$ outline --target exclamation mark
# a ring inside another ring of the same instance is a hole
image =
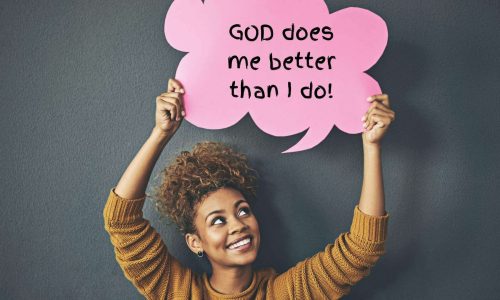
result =
[[[332,85],[330,82],[328,85],[329,98],[333,98],[332,91]]]

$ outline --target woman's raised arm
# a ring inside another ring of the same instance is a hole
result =
[[[157,231],[143,217],[142,210],[145,200],[145,192],[151,173],[158,158],[164,148],[179,127],[184,115],[182,101],[182,88],[178,82],[170,79],[167,93],[162,94],[156,98],[156,124],[149,137],[129,165],[116,186],[111,189],[103,212],[105,228],[114,247],[116,259],[123,271],[126,278],[131,281],[138,291],[148,299],[169,299],[174,295],[188,295],[192,271],[183,267],[175,258],[168,253],[167,248]]]
[[[371,269],[385,252],[385,242],[387,233],[389,214],[385,211],[381,161],[380,152],[380,142],[390,123],[394,120],[395,114],[389,107],[389,100],[386,94],[372,96],[368,100],[372,103],[362,120],[365,124],[365,130],[362,135],[364,155],[364,173],[362,190],[359,205],[355,205],[353,218],[349,232],[343,233],[331,244],[326,245],[325,250],[300,262],[290,269],[271,280],[268,292],[270,297],[278,298],[317,299],[337,299],[348,294],[353,286],[369,274]]]
[[[181,124],[185,114],[182,99],[183,89],[179,82],[171,78],[168,83],[168,88],[167,92],[160,95],[156,98],[155,126],[152,131],[151,135],[134,158],[122,176],[117,185],[115,190],[117,194],[125,198],[131,199],[143,196],[145,192],[151,174],[155,164],[164,147],[175,133]]]
[[[371,104],[367,112],[362,119],[365,130],[362,135],[364,155],[364,167],[362,188],[359,205],[359,209],[368,215],[377,216],[383,216],[385,213],[385,201],[382,172],[381,153],[381,141],[391,123],[395,118],[395,113],[390,107],[388,94],[373,95],[367,99]]]

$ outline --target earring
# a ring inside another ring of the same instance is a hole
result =
[[[203,251],[198,251],[197,254],[197,256],[201,258],[202,256],[203,258]]]

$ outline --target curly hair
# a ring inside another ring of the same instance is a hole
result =
[[[207,141],[196,143],[191,152],[183,151],[176,157],[174,162],[161,171],[162,178],[161,184],[153,188],[153,200],[156,208],[162,217],[167,217],[175,223],[182,234],[193,233],[197,232],[194,222],[198,203],[202,202],[206,196],[222,187],[230,187],[237,190],[250,202],[255,200],[256,194],[258,173],[253,169],[249,167],[246,155],[237,152],[222,143]]]

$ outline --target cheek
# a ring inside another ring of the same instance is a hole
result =
[[[252,220],[252,226],[251,224],[254,233],[254,237],[256,237],[255,241],[256,243],[256,249],[259,249],[260,247],[261,240],[260,237],[260,231],[258,221],[254,218],[253,222]]]
[[[252,218],[251,222],[251,226],[254,230],[255,231],[259,234],[260,237],[260,231],[258,222],[256,218],[254,218],[256,217]]]
[[[214,248],[225,247],[226,241],[226,236],[224,232],[216,230],[211,230],[211,231],[207,233],[207,242],[209,243],[209,247]]]

